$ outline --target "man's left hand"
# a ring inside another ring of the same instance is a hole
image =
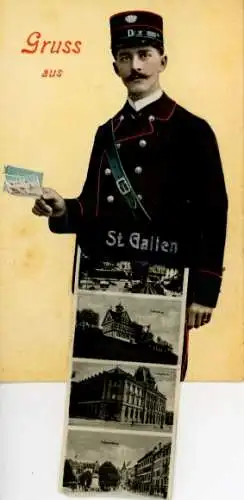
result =
[[[187,311],[187,315],[186,319],[188,328],[198,328],[203,325],[207,324],[210,321],[212,314],[213,309],[212,308],[195,303],[193,303],[188,307]]]

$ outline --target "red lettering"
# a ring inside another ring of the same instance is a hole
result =
[[[53,41],[52,44],[50,51],[52,54],[57,53],[55,54],[59,54],[60,49],[62,45],[62,41],[56,42],[57,41]],[[56,44],[58,44],[58,47],[56,47]]]
[[[30,34],[25,42],[27,46],[21,49],[22,53],[32,54],[37,52],[39,48],[39,53],[44,54],[42,53],[58,54],[61,52],[68,54],[70,53],[79,54],[81,51],[82,42],[79,40],[72,42],[71,40],[67,40],[63,42],[62,41],[48,40],[42,39],[42,35],[39,31],[35,31]]]
[[[82,42],[81,41],[77,41],[74,43],[75,49],[72,49],[72,52],[78,54],[80,53],[81,49]]]
[[[41,51],[39,52],[44,53],[44,51],[47,45],[48,45],[52,43],[51,41],[45,41],[44,39],[42,46]]]
[[[49,70],[47,69],[45,69],[41,75],[43,77],[47,77],[48,75]]]
[[[65,48],[62,49],[62,52],[67,54],[70,53],[70,48],[72,44],[73,43],[69,40],[67,41],[65,41],[64,46]]]
[[[63,70],[61,69],[45,69],[41,75],[41,77],[51,77],[49,78],[57,77],[61,77],[63,74]]]
[[[23,53],[25,53],[32,54],[36,52],[38,48],[39,40],[41,37],[41,33],[39,32],[32,32],[28,37],[26,42],[29,47],[33,47],[33,49],[31,50],[24,48],[20,51]],[[33,38],[35,39],[33,42]]]

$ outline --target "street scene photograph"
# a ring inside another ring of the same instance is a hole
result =
[[[77,299],[76,321],[73,348],[73,357],[137,362],[177,365],[181,346],[180,342],[183,335],[181,331],[181,317],[184,312],[183,301],[166,300],[162,297],[148,297],[118,294],[86,292],[79,292]]]
[[[67,440],[62,478],[62,484],[64,492],[73,492],[81,495],[90,492],[116,492],[122,496],[126,494],[132,497],[139,495],[157,497],[167,499],[169,494],[170,470],[173,457],[172,442],[171,437],[165,437],[119,433],[94,431],[82,429],[77,430],[68,429]]]
[[[158,295],[173,297],[180,297],[183,292],[183,280],[184,274],[183,270],[172,268],[157,264],[151,265],[147,262],[139,261],[116,261],[104,260],[96,262],[92,261],[82,254],[79,261],[78,282],[78,290],[119,292]]]
[[[177,369],[158,366],[150,366],[112,363],[108,364],[87,363],[74,361],[72,367],[71,385],[69,405],[69,425],[92,426],[115,428],[119,430],[151,431],[153,432],[172,433],[174,421],[174,411],[178,395],[176,391],[177,385]]]

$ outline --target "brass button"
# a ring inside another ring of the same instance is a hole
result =
[[[135,169],[135,173],[139,175],[142,173],[142,167],[141,166],[137,166]]]
[[[147,141],[145,139],[141,139],[139,142],[139,146],[143,148],[147,145]]]
[[[106,168],[104,172],[106,176],[107,175],[110,175],[111,173],[111,169],[110,168]]]
[[[108,203],[113,203],[114,200],[114,196],[113,195],[109,195],[107,198]]]

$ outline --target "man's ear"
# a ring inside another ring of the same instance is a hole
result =
[[[118,67],[117,66],[116,62],[113,62],[113,67],[116,74],[119,75]]]
[[[168,62],[168,58],[167,55],[163,54],[165,55],[162,55],[161,60],[161,71],[164,71],[166,68]]]

